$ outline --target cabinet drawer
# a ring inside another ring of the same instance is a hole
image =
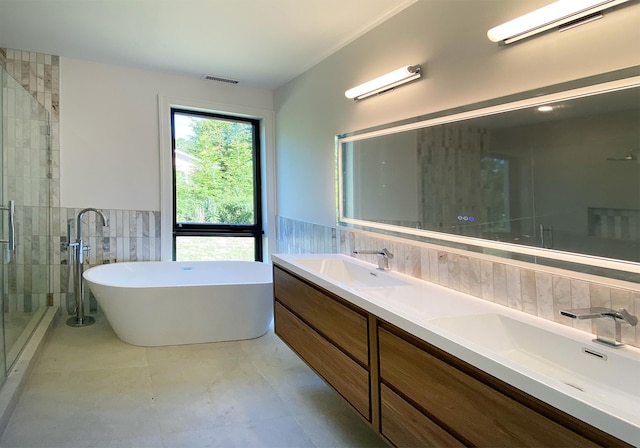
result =
[[[383,382],[390,384],[402,394],[409,397],[430,416],[458,439],[469,445],[483,447],[505,446],[588,447],[597,445],[518,402],[444,361],[384,329],[379,327],[380,376]],[[437,353],[437,349],[433,348],[432,353]]]
[[[355,359],[365,366],[369,366],[368,351],[368,338],[367,318],[363,315],[344,305],[328,295],[300,280],[294,276],[274,266],[274,292],[275,298],[317,331]]]
[[[381,395],[381,433],[391,441],[395,446],[402,447],[463,447],[464,445],[429,419],[423,414],[383,384],[380,389]]]
[[[274,307],[275,325],[275,332],[285,342],[313,369],[330,385],[339,393],[361,414],[370,422],[369,381],[369,372],[363,368],[277,302]]]

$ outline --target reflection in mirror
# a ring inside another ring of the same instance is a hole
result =
[[[594,264],[594,257],[606,258],[603,267],[640,272],[640,98],[640,79],[636,76],[568,92],[544,96],[496,107],[433,118],[338,137],[339,223],[400,232],[506,251],[574,262]]]

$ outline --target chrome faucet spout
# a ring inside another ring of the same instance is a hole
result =
[[[76,220],[76,240],[79,241],[82,239],[82,220],[85,213],[90,212],[95,212],[102,220],[104,226],[106,226],[108,221],[104,213],[100,210],[93,208],[85,208],[78,213]]]
[[[616,347],[621,347],[625,345],[622,341],[621,321],[635,327],[638,323],[638,317],[630,314],[625,308],[617,310],[601,307],[592,307],[579,309],[561,310],[560,314],[564,316],[579,320],[588,319],[596,319],[596,339],[593,341]],[[613,322],[613,328],[609,323]],[[600,319],[602,318],[610,318],[608,319]]]
[[[389,264],[389,260],[394,258],[394,255],[385,248],[384,248],[380,250],[354,250],[351,252],[355,255],[360,254],[372,254],[377,256],[378,269],[383,270],[390,270]]]

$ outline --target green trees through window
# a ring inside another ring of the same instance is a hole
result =
[[[188,126],[190,133],[187,137],[182,136],[175,140],[176,173],[176,221],[185,223],[208,223],[251,224],[255,222],[254,204],[253,159],[253,131],[250,123],[183,115],[177,124],[181,126]]]

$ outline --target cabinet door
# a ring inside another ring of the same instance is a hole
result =
[[[341,395],[365,418],[370,421],[371,417],[369,395],[369,372],[363,368],[276,301],[274,309],[275,315],[275,332],[283,340],[313,369],[331,386]]]
[[[391,441],[396,447],[464,447],[464,445],[394,392],[382,383],[380,390],[381,394],[381,433]]]
[[[402,394],[409,397],[431,417],[466,445],[482,447],[510,446],[527,447],[589,447],[598,445],[549,419],[427,352],[382,328],[379,328],[380,372],[382,381],[391,385]]]
[[[367,317],[344,305],[328,295],[275,266],[274,271],[274,294],[276,298],[299,317],[349,355],[365,366],[369,366],[368,347],[368,336]]]

